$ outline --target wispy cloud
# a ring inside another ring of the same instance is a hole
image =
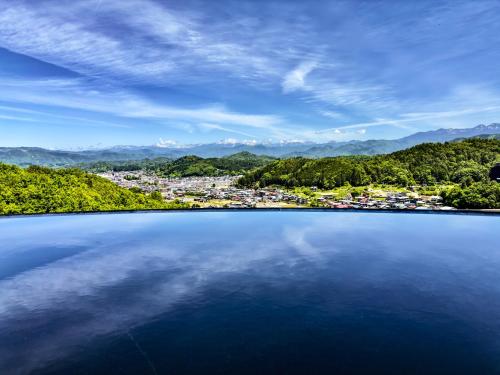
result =
[[[228,111],[222,106],[213,105],[208,107],[196,108],[183,108],[156,104],[126,90],[116,88],[109,90],[100,89],[96,90],[81,80],[67,79],[69,80],[2,80],[0,90],[0,100],[23,103],[30,103],[51,106],[71,108],[82,110],[106,113],[124,117],[141,118],[172,119],[191,119],[199,121],[217,121],[235,123],[245,126],[256,127],[266,127],[280,122],[280,118],[272,116],[244,114]]]
[[[211,131],[216,130],[224,132],[236,134],[252,138],[256,138],[256,136],[243,131],[237,130],[222,126],[218,124],[208,123],[201,123],[197,125],[200,128],[207,131]]]
[[[323,2],[312,8],[303,2],[258,2],[242,0],[237,3],[224,0],[215,3],[148,0],[109,1],[89,0],[0,1],[0,47],[13,52],[23,64],[0,61],[0,100],[30,109],[46,106],[53,122],[92,126],[123,127],[131,123],[158,124],[177,133],[183,131],[195,141],[229,132],[246,137],[320,140],[324,137],[366,136],[348,129],[374,128],[369,133],[376,136],[385,124],[399,135],[428,127],[463,125],[467,121],[487,122],[500,112],[491,109],[498,98],[500,46],[496,37],[500,32],[500,5],[494,1],[445,0],[438,3],[428,0],[414,4],[395,2],[381,7],[375,2]],[[38,119],[49,127],[48,117],[41,113],[22,115],[3,109],[4,123],[15,118]],[[342,126],[345,130],[340,135],[334,131]]]
[[[430,121],[453,118],[457,118],[466,115],[491,112],[494,113],[500,113],[500,106],[487,106],[489,107],[471,108],[454,111],[411,113],[401,114],[400,118],[390,119],[379,119],[369,122],[364,122],[340,126],[333,128],[324,129],[316,132],[319,134],[333,132],[344,129],[353,129],[382,126],[392,126],[416,130],[409,125],[411,123],[419,123],[423,121]]]
[[[345,115],[342,114],[338,112],[327,110],[320,110],[319,112],[322,116],[334,119],[336,120],[345,119]]]
[[[37,121],[33,118],[29,118],[15,115],[4,115],[0,114],[0,120],[19,121],[26,121],[30,122]]]
[[[322,105],[327,108],[333,106],[337,108],[346,108],[351,110],[355,109],[358,113],[366,113],[378,111],[392,107],[396,101],[390,88],[384,85],[371,83],[369,80],[348,80],[341,83],[336,77],[340,76],[343,68],[339,65],[327,64],[321,65],[316,61],[304,61],[285,75],[282,84],[283,93],[288,94],[295,92],[302,96],[305,102]],[[338,112],[327,109],[320,109],[319,112],[324,116],[338,120],[345,117]],[[315,69],[318,73],[314,76],[310,76]]]
[[[213,33],[207,33],[207,24],[200,23],[195,14],[174,11],[153,1],[131,1],[124,2],[102,1],[97,8],[88,2],[77,1],[63,6],[54,2],[13,4],[0,11],[0,45],[15,52],[25,54],[88,76],[109,79],[144,81],[154,84],[189,79],[210,79],[204,72],[210,69],[218,69],[242,78],[262,77],[277,74],[275,61],[239,40],[234,40],[228,32],[234,24],[229,26],[215,38]],[[109,30],[111,24],[117,29],[116,33]]]
[[[114,89],[109,91],[97,90],[80,80],[34,80],[27,81],[13,80],[1,80],[0,93],[0,100],[7,102],[26,103],[54,107],[60,107],[106,114],[128,119],[145,119],[158,122],[169,120],[188,122],[201,129],[212,130],[218,130],[253,137],[250,133],[238,129],[238,127],[258,129],[268,134],[279,138],[288,137],[289,133],[295,135],[296,131],[285,122],[280,116],[264,114],[252,114],[230,111],[222,105],[215,105],[193,108],[185,108],[159,104],[125,90]],[[70,116],[54,115],[56,117],[70,119],[75,118]],[[30,90],[25,90],[26,86]]]
[[[82,74],[98,77],[102,77],[108,75],[137,77],[153,79],[166,74],[171,70],[172,64],[157,51],[146,48],[135,48],[125,41],[114,37],[108,34],[100,32],[78,20],[77,14],[67,15],[56,13],[54,9],[47,5],[37,7],[12,4],[0,11],[0,45],[15,52],[22,53]]]
[[[20,108],[13,106],[0,105],[0,111],[8,113],[24,113],[34,116],[30,118],[22,117],[15,115],[0,115],[1,120],[2,119],[17,121],[21,121],[40,122],[41,118],[45,118],[52,122],[56,122],[60,121],[67,124],[69,120],[73,124],[79,125],[83,124],[87,126],[109,127],[118,128],[130,128],[131,126],[110,121],[97,120],[78,116],[64,115],[47,111]]]
[[[282,86],[284,93],[289,93],[306,87],[306,77],[318,66],[317,62],[311,61],[307,61],[302,63],[294,69],[288,73],[286,75],[283,81]]]

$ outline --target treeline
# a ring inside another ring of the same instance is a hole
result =
[[[107,180],[98,176],[87,173],[78,169],[52,169],[44,167],[34,166],[25,169],[15,166],[0,163],[0,214],[20,214],[66,212],[154,209],[177,208],[186,208],[183,204],[164,201],[160,193],[156,192],[147,195],[139,191],[122,188]]]
[[[170,177],[211,176],[234,175],[242,174],[248,171],[268,164],[277,159],[267,156],[260,156],[252,154],[248,152],[242,152],[230,156],[218,158],[203,158],[196,156],[186,156],[173,160],[164,158],[146,159],[138,161],[106,162],[102,162],[80,165],[79,167],[90,172],[96,173],[108,171],[131,171],[144,170],[154,172],[159,176]]]
[[[279,185],[287,187],[316,186],[322,189],[329,189],[349,184],[353,186],[362,186],[370,184],[386,184],[404,186],[418,185],[457,184],[454,190],[442,194],[445,201],[457,207],[472,207],[476,208],[497,207],[500,203],[500,184],[490,182],[488,176],[490,169],[500,158],[500,141],[493,139],[469,139],[459,142],[422,144],[386,155],[333,157],[315,159],[295,158],[276,161],[243,176],[238,182],[239,186],[254,187],[263,187],[273,185]]]

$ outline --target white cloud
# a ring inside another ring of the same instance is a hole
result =
[[[240,141],[234,138],[227,138],[222,140],[221,140],[217,142],[218,144],[229,145],[234,145],[240,143]]]
[[[0,120],[20,121],[36,122],[37,120],[33,119],[35,118],[30,118],[14,115],[0,115]]]
[[[247,127],[271,130],[283,123],[283,119],[279,116],[271,115],[249,114],[230,111],[221,105],[216,105],[194,108],[184,108],[157,104],[124,90],[112,89],[108,91],[103,89],[97,90],[87,85],[81,80],[0,80],[0,100],[21,103],[28,103],[42,105],[63,107],[110,114],[122,117],[158,120],[188,120],[202,123],[210,121]]]
[[[171,140],[167,139],[165,140],[161,138],[159,138],[159,140],[156,145],[158,147],[165,148],[169,148],[177,146],[177,142],[175,140]]]
[[[45,111],[21,108],[13,106],[0,105],[0,110],[8,114],[5,114],[0,115],[0,119],[15,121],[27,121],[35,123],[39,123],[43,119],[48,119],[52,123],[62,123],[67,124],[69,119],[73,125],[79,125],[99,127],[130,128],[130,126],[125,124],[99,120],[76,116],[65,115],[53,113],[49,111]],[[18,113],[29,114],[33,117],[30,118],[19,116]]]
[[[332,104],[339,107],[356,108],[364,112],[375,111],[379,111],[394,106],[395,99],[392,96],[389,89],[382,85],[376,85],[361,81],[357,81],[340,83],[335,81],[330,78],[321,78],[310,82],[307,88],[309,95],[308,101]]]
[[[0,11],[0,45],[5,48],[89,76],[98,78],[143,81],[155,84],[161,82],[210,80],[214,75],[214,71],[226,72],[243,79],[276,76],[280,74],[280,62],[255,46],[251,46],[232,35],[235,26],[228,20],[224,30],[212,31],[208,24],[200,22],[198,15],[187,12],[175,11],[152,1],[129,0],[125,2],[102,1],[99,7],[85,1],[75,1],[61,6],[59,2],[12,4]],[[126,31],[113,32],[113,28]]]
[[[251,138],[257,138],[245,129],[253,129],[259,132],[260,137],[267,135],[277,139],[295,137],[302,138],[310,129],[304,126],[289,123],[282,117],[271,114],[253,114],[237,112],[228,109],[223,105],[213,104],[208,106],[192,107],[179,107],[155,102],[124,89],[120,89],[110,86],[97,89],[91,84],[82,79],[52,80],[12,80],[0,78],[0,101],[22,105],[28,104],[33,105],[64,108],[79,111],[79,119],[85,122],[85,114],[80,111],[98,113],[122,119],[127,119],[131,122],[142,120],[146,120],[152,123],[193,133],[197,130],[218,130],[240,135]],[[55,119],[61,117],[76,118],[78,116],[53,115]],[[93,125],[108,124],[106,120],[98,121]],[[109,126],[122,126],[111,121]]]
[[[25,54],[50,63],[84,74],[92,76],[113,75],[150,79],[165,75],[172,69],[172,65],[165,55],[156,50],[147,48],[139,48],[135,45],[100,32],[82,22],[84,18],[78,19],[57,13],[49,7],[37,9],[33,6],[29,7],[12,4],[0,11],[0,45],[15,52]]]
[[[334,119],[340,120],[345,119],[345,116],[341,113],[328,110],[320,110],[319,112],[322,116]]]
[[[375,121],[358,123],[337,127],[339,128],[330,128],[317,131],[318,134],[331,132],[335,132],[340,129],[352,129],[382,126],[392,126],[407,129],[416,130],[407,124],[412,123],[421,123],[425,121],[433,121],[437,124],[436,120],[459,118],[465,115],[480,114],[484,114],[488,112],[496,113],[500,113],[500,106],[486,106],[488,107],[470,108],[452,111],[432,112],[413,113],[401,114],[399,118],[387,119],[375,119]]]
[[[246,132],[235,129],[232,129],[218,124],[208,123],[201,123],[197,126],[203,130],[211,131],[216,130],[245,136],[250,137],[254,137],[254,135],[252,135]]]
[[[360,129],[355,132],[361,135],[364,135],[367,131],[366,129]]]
[[[321,134],[340,136],[338,122],[346,129],[362,129],[386,125],[414,131],[423,126],[454,126],[459,119],[459,125],[478,119],[484,122],[496,115],[492,101],[500,96],[496,93],[488,98],[483,88],[464,87],[454,93],[455,97],[439,98],[440,93],[450,92],[459,85],[452,69],[444,71],[440,64],[451,59],[463,72],[465,67],[456,59],[466,55],[489,56],[478,60],[475,65],[488,67],[480,61],[496,61],[495,49],[490,47],[498,19],[495,2],[481,2],[477,5],[459,4],[460,12],[449,6],[424,9],[426,17],[408,18],[408,7],[386,7],[387,15],[402,12],[403,17],[389,24],[376,17],[370,4],[354,18],[332,27],[313,21],[317,14],[308,12],[303,4],[256,5],[250,2],[243,7],[229,5],[223,19],[214,15],[215,7],[196,8],[188,5],[148,0],[106,1],[73,0],[62,5],[58,0],[35,1],[19,0],[0,8],[0,46],[8,49],[76,72],[84,76],[83,80],[12,81],[0,89],[0,100],[55,106],[102,113],[123,118],[157,122],[189,132],[225,132],[248,138],[259,137],[321,139]],[[329,130],[314,132],[314,118],[305,125],[291,123],[277,113],[261,114],[243,113],[231,110],[240,99],[232,97],[228,105],[212,104],[220,100],[211,100],[193,107],[185,107],[155,102],[140,94],[136,85],[133,91],[123,88],[132,83],[169,87],[173,82],[191,86],[186,92],[208,89],[205,97],[210,98],[210,90],[223,90],[230,86],[261,90],[250,93],[259,101],[259,94],[268,88],[296,94],[282,100],[301,100],[313,107],[311,111],[334,120]],[[352,4],[336,4],[334,18],[352,13]],[[3,121],[30,121],[37,116],[15,116],[11,113],[1,113]],[[128,126],[123,124],[87,119],[89,126]],[[463,35],[463,20],[473,19],[474,31]],[[414,21],[415,33],[400,33],[409,19]],[[435,20],[447,21],[449,26],[434,33]],[[352,53],[352,43],[365,47],[362,53]],[[473,69],[468,81],[480,83]],[[50,115],[61,123],[70,117]],[[366,59],[372,50],[377,50],[375,60]],[[415,51],[400,47],[406,43],[415,46]],[[83,123],[83,116],[72,116],[75,122]],[[365,122],[354,122],[353,118],[365,118]],[[87,85],[89,76],[97,85]],[[331,12],[325,5],[318,11]]]
[[[358,113],[378,113],[382,110],[392,109],[396,108],[398,104],[391,91],[387,86],[353,78],[348,80],[345,79],[340,82],[334,77],[343,75],[343,70],[349,70],[341,64],[320,64],[316,61],[305,61],[286,75],[282,83],[282,89],[284,93],[300,92],[304,101],[308,103],[313,103],[316,105],[341,108],[351,111],[355,110]],[[347,118],[342,113],[326,109],[320,109],[319,113],[323,116],[338,120],[344,120]],[[310,76],[310,72],[317,70],[314,76]]]
[[[249,139],[251,140],[242,140],[242,143],[249,146],[254,146],[258,144],[257,140],[253,139]]]
[[[286,75],[282,83],[283,93],[290,93],[302,89],[306,88],[306,77],[318,66],[317,62],[313,61],[305,61],[288,73]]]

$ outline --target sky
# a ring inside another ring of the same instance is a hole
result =
[[[171,145],[216,142],[307,141],[318,142],[399,138],[415,132],[443,128],[461,128],[500,121],[500,1],[446,1],[432,0],[308,1],[220,0],[216,1],[112,0],[0,0],[0,146],[33,146],[68,149],[107,147],[115,145]]]

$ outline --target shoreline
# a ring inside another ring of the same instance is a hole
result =
[[[257,212],[261,211],[268,212],[294,211],[299,212],[347,212],[367,213],[418,214],[451,215],[465,215],[500,216],[500,209],[466,209],[444,210],[434,210],[390,209],[374,209],[352,208],[342,208],[292,207],[288,208],[284,207],[244,208],[215,208],[196,208],[174,209],[127,210],[93,211],[57,212],[49,213],[34,213],[14,214],[0,215],[0,219],[54,216],[94,215],[119,214],[156,214],[154,213],[196,212]]]

